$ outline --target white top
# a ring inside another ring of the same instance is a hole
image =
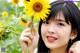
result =
[[[37,49],[38,51],[37,47],[34,52],[35,53],[37,53]]]

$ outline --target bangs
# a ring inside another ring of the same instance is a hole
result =
[[[61,12],[63,13],[64,17],[65,20],[68,25],[70,21],[71,25],[72,23],[72,27],[75,23],[75,27],[76,26],[80,25],[78,23],[78,19],[77,21],[78,16],[75,16],[79,13],[75,13],[79,10],[78,9],[73,7],[77,7],[74,3],[70,2],[66,2],[62,1],[64,2],[59,2],[53,3],[51,4],[52,8],[50,9],[51,11],[47,19],[45,20],[47,21],[51,19],[55,19],[58,13]],[[68,4],[68,5],[67,6],[67,4]],[[75,9],[77,10],[74,10]],[[79,16],[80,16],[80,15],[79,14]],[[75,22],[75,20],[76,20],[76,21]],[[73,25],[73,23],[74,23],[74,24]]]
[[[47,22],[48,20],[57,18],[56,16],[58,15],[58,13],[61,13],[62,12],[62,14],[64,15],[64,18],[66,22],[68,23],[69,20],[69,12],[68,9],[67,10],[66,3],[62,4],[59,3],[54,5],[54,6],[51,4],[52,5],[51,11],[47,19],[46,19]],[[58,5],[59,4],[59,5]]]

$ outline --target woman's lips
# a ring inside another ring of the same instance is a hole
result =
[[[49,42],[53,42],[57,40],[57,38],[52,36],[47,36],[47,38]]]

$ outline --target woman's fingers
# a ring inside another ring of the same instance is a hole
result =
[[[71,47],[70,46],[69,53],[80,53],[80,41],[75,42]]]
[[[36,36],[38,39],[39,37],[39,36],[37,28],[33,25],[34,34],[33,32],[34,36]]]
[[[38,32],[36,27],[33,25],[32,27],[34,31],[34,32]]]
[[[26,51],[27,46],[31,46],[29,48],[33,48],[34,50],[37,45],[39,37],[38,32],[35,26],[33,24],[32,28],[33,32],[32,33],[30,29],[31,23],[30,21],[26,26],[26,28],[22,33],[20,39],[21,44],[23,51]],[[31,50],[33,49],[29,49]]]
[[[29,22],[28,24],[27,22],[26,28],[29,28],[31,24],[31,22]]]
[[[28,24],[27,22],[26,28],[30,28],[31,24],[32,24],[32,29],[33,27],[34,32],[37,32],[37,29],[30,21]]]
[[[30,32],[30,28],[26,28],[22,33],[26,33]]]
[[[22,37],[21,36],[20,41],[26,43],[28,45],[32,44],[31,43],[31,41],[30,37]]]
[[[30,33],[24,33],[24,37],[27,37],[31,39],[32,40],[33,39],[33,35]]]

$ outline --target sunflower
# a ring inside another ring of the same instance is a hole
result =
[[[1,23],[0,21],[0,27],[4,26],[3,25],[2,21]]]
[[[8,12],[4,11],[2,13],[2,17],[8,17]]]
[[[0,36],[1,38],[4,33],[6,31],[2,28],[0,28]]]
[[[26,7],[26,4],[30,1],[28,0],[23,0],[24,7],[25,5]]]
[[[14,5],[18,4],[20,0],[12,0],[12,4]]]
[[[25,26],[26,26],[27,21],[23,18],[21,18],[19,22],[20,25]]]
[[[47,0],[29,0],[31,1],[27,3],[26,6],[26,7],[28,11],[27,10],[27,15],[28,17],[32,17],[33,16],[35,21],[40,21],[41,18],[42,20],[46,18],[47,16],[48,13],[49,15],[50,10],[48,9],[52,7],[49,5],[49,1]]]

